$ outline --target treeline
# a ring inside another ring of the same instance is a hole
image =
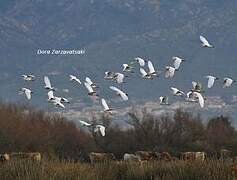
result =
[[[89,152],[110,152],[114,153],[120,159],[124,153],[132,153],[139,150],[159,151],[166,151],[177,156],[180,152],[191,151],[204,151],[210,154],[216,154],[222,149],[232,150],[236,154],[237,144],[237,132],[231,122],[230,118],[221,116],[209,120],[204,122],[200,116],[191,114],[180,109],[177,109],[174,115],[165,114],[160,116],[156,116],[144,109],[141,114],[135,111],[130,112],[127,120],[128,128],[124,129],[112,123],[112,117],[104,113],[99,117],[95,117],[91,123],[100,123],[106,126],[106,136],[102,137],[99,133],[94,132],[92,129],[82,128],[58,114],[48,113],[42,111],[27,107],[1,103],[0,106],[0,153],[21,152],[32,152],[34,151],[41,152],[45,158],[53,158],[83,160],[87,159],[86,154]]]

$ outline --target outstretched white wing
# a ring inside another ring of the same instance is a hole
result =
[[[172,78],[173,77],[175,72],[175,68],[168,66],[166,66],[166,70],[165,75],[166,78]]]
[[[205,37],[201,35],[200,38],[200,39],[204,46],[205,45],[206,46],[210,46],[210,44],[209,43]]]
[[[32,99],[31,98],[31,90],[27,89],[28,88],[24,88],[24,92],[28,100]]]
[[[48,92],[48,100],[50,100],[54,99],[54,94],[52,90]]]
[[[202,109],[204,106],[204,99],[202,95],[200,94],[202,93],[194,92],[194,94],[198,99],[199,103]]]
[[[128,97],[126,93],[125,93],[121,90],[116,87],[112,86],[110,86],[110,90],[111,88],[112,90],[116,91],[116,93],[120,95],[123,100],[126,101],[128,100]]]
[[[155,73],[155,70],[153,65],[151,61],[148,61],[148,65],[149,71],[150,74]]]
[[[232,79],[228,78],[224,78],[224,87],[223,85],[224,88],[229,87],[232,85],[233,81]]]
[[[45,87],[47,87],[51,88],[51,84],[49,79],[48,76],[44,76]]]
[[[174,57],[172,58],[173,60],[173,64],[175,69],[178,70],[182,61],[182,59],[178,57]]]
[[[86,77],[85,80],[89,85],[92,85],[93,83],[89,77]]]
[[[79,120],[79,121],[83,126],[87,126],[88,127],[92,125],[84,121]]]
[[[141,71],[142,77],[143,77],[147,76],[147,72],[142,68],[140,68],[140,73]]]
[[[208,88],[210,88],[214,85],[215,79],[215,77],[211,76],[207,76],[208,80]]]
[[[70,79],[70,81],[75,81],[79,83],[80,85],[81,83],[81,82],[77,77],[73,75],[69,75]]]
[[[94,132],[95,130],[95,132],[100,131],[101,135],[104,136],[105,136],[105,127],[101,125],[96,125]]]
[[[101,101],[104,108],[104,112],[105,111],[111,110],[110,109],[107,103],[103,97],[101,100]]]
[[[116,79],[117,83],[120,83],[118,84],[123,83],[124,75],[125,74],[119,73],[114,74],[116,75]]]
[[[91,93],[95,92],[91,86],[89,86],[91,85],[86,82],[84,82],[84,84],[87,89],[89,93]]]
[[[139,64],[139,65],[143,67],[144,65],[145,67],[145,60],[139,57],[135,58],[135,59]]]

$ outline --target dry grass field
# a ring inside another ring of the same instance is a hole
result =
[[[1,180],[17,180],[15,179],[34,180],[36,179],[41,180],[47,179],[48,180],[65,180],[69,179],[88,180],[154,180],[167,179],[174,180],[172,179],[193,180],[210,180],[208,179],[223,180],[234,179],[234,174],[231,170],[232,162],[215,160],[207,160],[203,162],[197,161],[182,161],[180,160],[172,162],[159,161],[153,162],[148,162],[141,164],[133,162],[106,162],[93,164],[65,161],[45,161],[37,162],[26,160],[16,160],[2,163],[0,167],[0,174]]]

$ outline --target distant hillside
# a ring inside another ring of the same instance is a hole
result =
[[[160,0],[128,0],[124,1],[116,0],[108,0],[104,1],[96,0],[54,0],[50,1],[44,0],[28,0],[18,1],[14,0],[0,2],[0,46],[1,60],[0,75],[1,86],[0,93],[4,100],[13,101],[23,101],[22,97],[17,94],[18,89],[23,86],[27,86],[33,89],[35,93],[31,104],[44,106],[46,97],[43,88],[42,77],[46,74],[50,75],[53,82],[58,89],[66,88],[70,90],[70,95],[76,101],[91,103],[84,93],[84,89],[72,86],[68,81],[67,75],[71,73],[78,74],[82,79],[87,75],[102,85],[101,94],[109,98],[113,95],[107,88],[111,83],[103,81],[104,70],[121,71],[121,63],[126,63],[132,58],[138,56],[151,59],[158,70],[162,70],[165,65],[170,64],[170,60],[173,55],[184,57],[187,61],[182,67],[173,80],[166,80],[162,77],[152,81],[142,81],[137,73],[128,78],[122,88],[130,94],[132,102],[136,101],[156,99],[161,95],[168,95],[171,84],[185,90],[189,88],[192,80],[198,80],[205,83],[204,75],[213,74],[220,77],[231,76],[237,79],[236,69],[236,53],[235,49],[237,40],[237,2],[233,0],[227,1],[221,0],[217,2],[210,1],[186,0],[170,1]],[[86,49],[86,54],[78,56],[56,56],[36,55],[37,49]],[[220,88],[207,92],[207,95],[220,96],[229,103],[237,88],[233,87],[227,90]],[[33,73],[39,77],[34,84],[25,84],[20,79],[20,74],[29,72]],[[205,35],[215,45],[216,49],[204,49],[200,47],[199,34]],[[221,87],[221,81],[216,85]]]

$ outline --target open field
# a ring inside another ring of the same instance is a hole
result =
[[[173,162],[158,161],[156,162],[146,162],[141,165],[141,164],[133,162],[106,162],[93,164],[65,161],[62,162],[58,161],[45,161],[37,162],[25,160],[20,160],[18,161],[12,161],[6,162],[1,164],[0,169],[0,174],[1,180],[22,179],[26,180],[31,179],[31,180],[35,179],[44,180],[42,179],[59,180],[71,179],[86,180],[149,180],[168,179],[172,179],[193,180],[198,179],[209,180],[207,179],[224,180],[233,179],[234,175],[231,171],[231,166],[233,163],[228,161],[208,160],[203,162],[197,161],[181,161],[181,160]]]

